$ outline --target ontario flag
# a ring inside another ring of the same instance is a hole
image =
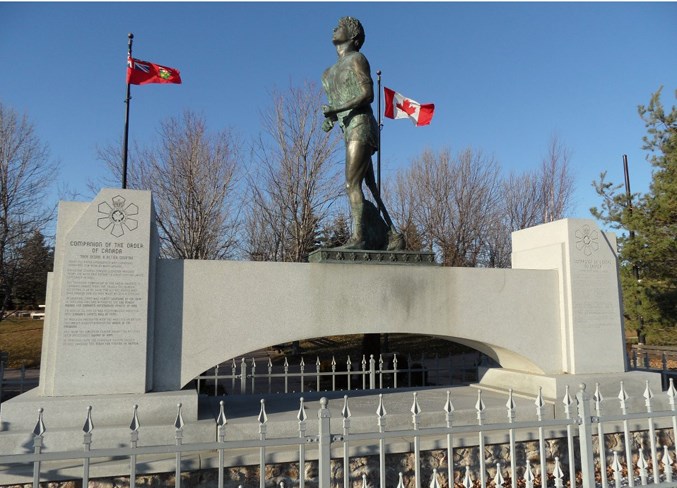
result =
[[[385,104],[385,116],[392,119],[398,119],[407,118],[411,119],[416,126],[424,126],[430,124],[434,111],[434,104],[421,104],[400,94],[384,86]]]
[[[166,83],[181,84],[181,79],[179,70],[172,68],[128,57],[127,68],[127,84],[140,85],[154,83]]]

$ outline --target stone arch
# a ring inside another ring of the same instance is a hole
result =
[[[179,389],[203,371],[224,360],[279,343],[329,335],[375,333],[418,333],[450,338],[489,354],[504,367],[537,374],[560,370],[561,351],[556,347],[559,330],[557,287],[557,273],[553,271],[457,268],[347,264],[274,263],[188,260],[184,261],[159,261],[157,272],[156,315],[153,390],[160,391]],[[542,338],[553,337],[549,344]]]

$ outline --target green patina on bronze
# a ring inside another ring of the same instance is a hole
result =
[[[332,40],[338,55],[338,61],[323,73],[322,82],[329,104],[321,106],[324,116],[323,130],[330,131],[337,122],[343,132],[345,141],[346,187],[351,209],[352,229],[350,241],[344,248],[359,250],[402,250],[405,246],[404,238],[395,228],[383,202],[376,184],[371,156],[378,150],[378,126],[371,107],[374,97],[373,83],[368,62],[365,56],[359,51],[365,39],[365,33],[360,21],[351,17],[342,17],[334,30]],[[378,207],[375,214],[366,201],[362,188],[362,181],[366,183]]]

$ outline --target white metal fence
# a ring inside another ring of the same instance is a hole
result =
[[[292,365],[285,356],[282,364],[274,364],[271,358],[234,358],[228,363],[218,365],[195,379],[198,392],[217,396],[223,394],[242,394],[285,393],[313,391],[343,391],[438,385],[458,385],[477,381],[478,367],[484,361],[491,361],[487,357],[476,351],[462,354],[452,354],[445,356],[422,354],[416,357],[409,355],[403,357],[396,354],[380,354],[377,360],[373,355],[368,359],[363,355],[361,360],[353,362],[349,356],[341,364],[334,358],[322,360],[317,356],[315,362],[307,364],[302,356],[298,364]]]
[[[34,487],[65,463],[70,467],[80,462],[82,474],[77,477],[85,487],[89,481],[91,463],[98,459],[125,459],[129,466],[130,487],[136,487],[137,468],[143,457],[149,455],[166,455],[175,458],[175,487],[181,487],[182,458],[191,453],[210,451],[217,457],[218,487],[224,487],[224,472],[233,458],[231,452],[246,450],[258,452],[259,473],[265,473],[269,450],[292,449],[300,467],[310,460],[317,463],[317,477],[311,484],[321,487],[352,487],[354,482],[371,487],[441,487],[453,485],[448,480],[455,480],[463,486],[564,487],[573,480],[576,487],[613,487],[643,485],[673,486],[674,446],[659,445],[657,427],[660,421],[673,435],[677,432],[676,391],[671,381],[666,396],[667,410],[655,411],[656,400],[647,383],[643,393],[644,409],[638,413],[628,413],[629,396],[621,382],[616,407],[607,410],[621,410],[618,414],[605,414],[610,401],[603,399],[598,387],[592,397],[582,388],[573,399],[568,390],[562,401],[563,415],[559,418],[545,418],[546,403],[539,392],[531,415],[518,415],[512,392],[507,395],[504,422],[488,422],[481,389],[477,394],[474,423],[456,421],[452,393],[447,392],[446,401],[439,409],[439,424],[432,426],[422,426],[419,398],[424,398],[425,390],[413,392],[410,427],[389,429],[387,408],[381,394],[373,418],[374,428],[364,431],[352,430],[350,403],[346,395],[340,414],[340,429],[335,419],[333,428],[326,398],[322,398],[316,419],[309,420],[302,399],[294,421],[296,434],[286,437],[268,437],[268,416],[263,399],[256,422],[259,428],[248,439],[228,440],[229,425],[223,401],[215,423],[215,440],[208,442],[184,443],[184,423],[179,404],[174,426],[174,443],[166,445],[144,445],[139,442],[143,434],[135,405],[130,428],[128,445],[114,448],[92,448],[92,439],[96,436],[90,406],[83,428],[83,449],[73,451],[43,450],[44,440],[49,435],[47,414],[40,410],[28,452],[0,456],[0,469],[5,471],[20,467],[32,469]],[[413,447],[413,469],[408,473],[400,473],[399,480],[387,480],[386,457],[389,444],[407,439]],[[355,480],[349,469],[352,446],[373,446],[378,458],[378,473]],[[431,439],[439,443],[446,452],[446,465],[432,471],[421,466],[421,442]],[[486,463],[487,441],[496,432],[507,439],[507,455],[502,463],[490,466]],[[520,439],[529,438],[538,445],[537,461],[518,465]],[[567,447],[555,458],[548,458],[546,432],[561,432]],[[455,462],[454,449],[476,444],[475,457],[462,465]],[[631,426],[640,425],[647,439],[647,445],[635,446],[631,440]],[[622,436],[624,444],[609,451],[605,438],[613,433]],[[305,487],[305,469],[298,469],[298,478],[285,486]],[[258,487],[270,486],[264,476],[259,476]]]

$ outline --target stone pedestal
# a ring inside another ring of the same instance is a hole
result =
[[[330,248],[328,249],[318,249],[310,254],[308,260],[311,263],[334,263],[345,264],[349,263],[370,264],[387,264],[410,265],[437,265],[434,253],[430,252],[400,251],[384,251],[362,250],[355,250],[336,248]]]

